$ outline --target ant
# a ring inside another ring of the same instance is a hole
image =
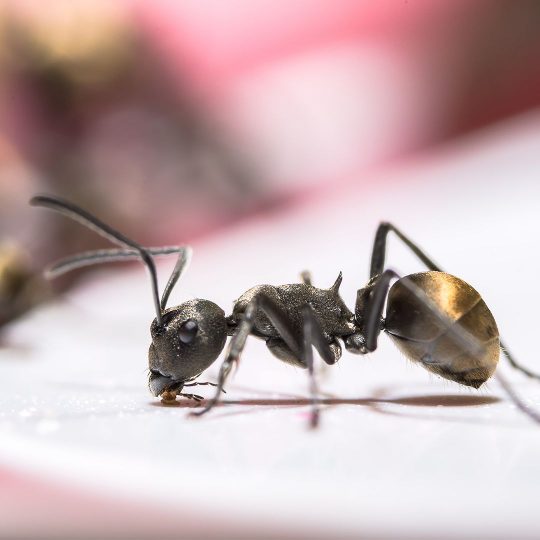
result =
[[[495,320],[479,293],[464,281],[443,271],[414,243],[392,224],[383,221],[377,229],[371,257],[370,278],[366,286],[358,290],[354,314],[340,297],[341,272],[329,290],[315,287],[308,272],[302,272],[302,282],[278,286],[257,285],[240,296],[228,318],[220,307],[209,300],[197,299],[187,301],[176,307],[167,308],[168,297],[189,262],[191,249],[183,246],[144,248],[75,204],[53,196],[39,195],[31,199],[30,205],[51,209],[81,223],[122,248],[91,251],[63,259],[48,267],[46,277],[53,278],[76,268],[99,263],[140,259],[149,270],[156,315],[150,329],[152,340],[149,351],[149,389],[167,404],[180,396],[201,402],[203,398],[197,394],[183,393],[182,389],[202,385],[216,386],[215,396],[193,415],[204,415],[217,404],[233,366],[238,363],[249,335],[264,339],[270,352],[283,362],[306,369],[310,378],[311,408],[310,426],[314,427],[318,424],[317,389],[313,363],[313,346],[326,364],[333,365],[341,358],[343,343],[348,352],[362,355],[376,351],[379,334],[384,330],[405,356],[440,377],[477,389],[494,374],[501,351],[513,367],[530,377],[540,379],[538,375],[519,365],[501,341]],[[428,270],[403,277],[385,266],[386,242],[391,231],[418,257]],[[160,300],[154,256],[178,254],[178,259]],[[232,336],[215,384],[196,380],[222,353],[228,336]],[[503,377],[499,377],[502,386],[520,409],[540,423],[540,415],[526,408]]]

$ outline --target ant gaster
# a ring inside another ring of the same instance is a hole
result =
[[[464,281],[441,270],[421,249],[390,223],[381,223],[377,229],[371,259],[370,278],[366,286],[358,291],[354,313],[349,310],[339,295],[342,273],[328,290],[312,286],[309,272],[302,273],[302,283],[277,286],[259,285],[248,290],[235,302],[232,314],[227,317],[221,308],[209,300],[195,299],[167,309],[166,305],[170,294],[188,262],[190,251],[189,247],[144,248],[74,204],[56,197],[43,195],[34,197],[30,204],[51,209],[74,219],[122,248],[87,252],[60,260],[48,268],[46,275],[52,278],[76,268],[98,263],[140,259],[149,269],[156,314],[150,329],[152,340],[149,351],[149,386],[152,393],[167,402],[182,396],[201,401],[201,396],[182,392],[185,388],[209,384],[217,387],[215,395],[195,415],[206,413],[216,405],[233,366],[238,363],[249,335],[264,339],[270,352],[282,361],[309,370],[312,407],[311,423],[314,427],[318,422],[317,391],[313,366],[313,346],[327,365],[335,364],[342,355],[342,343],[349,352],[362,355],[375,351],[379,334],[384,330],[406,357],[441,377],[477,389],[492,376],[496,369],[501,349],[512,366],[530,377],[540,377],[518,364],[500,340],[496,322],[479,293]],[[385,267],[386,242],[391,230],[420,260],[429,270],[403,277]],[[160,300],[154,256],[178,253],[177,262]],[[222,354],[228,336],[232,336],[215,384],[195,380]],[[539,423],[540,415],[524,406],[503,378],[500,382],[518,406]]]

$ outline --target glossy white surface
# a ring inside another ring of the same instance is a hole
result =
[[[269,527],[290,531],[379,536],[522,538],[540,536],[540,428],[519,412],[494,380],[478,392],[437,378],[403,359],[386,337],[381,337],[379,350],[366,358],[345,354],[337,366],[322,370],[320,387],[333,402],[324,407],[320,431],[307,431],[306,373],[276,361],[259,341],[252,339],[222,406],[203,419],[186,418],[187,407],[163,407],[146,392],[146,356],[152,307],[147,277],[141,269],[129,267],[96,274],[67,297],[42,308],[10,328],[6,338],[12,347],[0,351],[0,464],[62,480],[70,484],[149,503],[180,513],[206,516],[201,532],[219,524],[221,518],[260,527],[262,537]],[[521,361],[540,372],[537,324],[540,295],[538,288],[540,213],[540,115],[530,115],[437,152],[428,158],[374,178],[367,189],[338,186],[334,194],[284,215],[260,219],[196,246],[191,266],[173,294],[172,303],[192,297],[212,298],[229,312],[233,300],[253,284],[295,282],[300,271],[309,267],[317,285],[331,286],[339,270],[344,270],[342,296],[352,308],[356,291],[365,281],[373,233],[379,220],[393,220],[449,271],[471,283],[481,293],[497,319],[501,333]],[[502,369],[528,404],[540,410],[540,385],[514,372],[501,360]],[[389,265],[404,274],[422,269],[397,241],[390,241]],[[215,380],[216,364],[202,380]],[[171,265],[160,266],[163,283]]]

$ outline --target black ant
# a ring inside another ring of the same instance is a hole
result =
[[[302,283],[277,286],[259,285],[248,290],[235,302],[232,314],[227,317],[222,309],[210,300],[193,299],[173,308],[166,308],[169,295],[187,264],[190,252],[189,247],[144,248],[74,204],[53,196],[36,196],[29,202],[35,206],[45,207],[71,217],[122,248],[87,252],[61,260],[48,268],[46,275],[52,278],[76,268],[97,263],[141,259],[150,273],[156,316],[150,327],[152,339],[149,351],[149,388],[154,395],[170,402],[181,396],[199,401],[204,399],[199,395],[182,392],[183,388],[209,384],[217,387],[215,395],[195,415],[205,414],[216,405],[232,368],[239,360],[249,335],[264,339],[271,353],[282,361],[308,370],[311,383],[312,427],[318,423],[317,390],[313,366],[313,346],[327,365],[335,364],[341,356],[343,343],[348,351],[355,354],[365,354],[375,351],[379,334],[383,329],[406,356],[433,373],[463,385],[478,388],[494,374],[501,350],[512,366],[531,378],[540,377],[517,363],[502,342],[493,316],[478,292],[462,280],[444,272],[421,249],[390,223],[381,223],[376,232],[371,260],[370,279],[365,287],[358,291],[354,313],[349,310],[339,295],[342,273],[328,290],[313,286],[308,272],[302,273]],[[386,240],[391,230],[420,260],[429,270],[404,277],[385,267]],[[177,262],[160,300],[154,256],[178,253]],[[196,380],[218,357],[224,348],[228,336],[232,336],[216,384]],[[504,379],[500,382],[517,405],[539,423],[540,416],[522,403]]]

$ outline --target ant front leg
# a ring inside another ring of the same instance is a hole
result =
[[[285,308],[265,294],[259,294],[248,305],[244,312],[242,320],[231,340],[223,363],[220,369],[215,396],[209,401],[203,409],[192,413],[197,416],[204,414],[210,410],[218,403],[221,392],[235,364],[239,362],[242,353],[247,339],[253,328],[256,315],[259,310],[264,313],[277,331],[283,344],[284,349],[295,359],[295,364],[308,369],[310,380],[310,387],[312,410],[310,425],[315,428],[318,423],[318,412],[316,404],[317,387],[314,374],[312,348],[315,347],[325,362],[331,364],[336,362],[340,351],[336,351],[328,342],[310,306],[306,305],[302,310],[303,324],[301,329],[297,329],[291,320]]]
[[[393,224],[386,222],[382,222],[379,226],[376,233],[372,252],[370,270],[370,279],[382,274],[384,270],[385,262],[387,237],[389,232],[392,231],[419,259],[429,270],[443,272],[442,268],[435,263],[419,246],[412,241],[397,228]],[[534,379],[540,380],[540,375],[521,365],[510,352],[505,343],[501,339],[500,347],[503,354],[513,368]]]
[[[216,392],[213,398],[209,400],[205,407],[198,411],[190,413],[195,416],[200,416],[213,408],[219,400],[220,394],[224,390],[224,386],[231,371],[234,365],[239,362],[242,353],[248,336],[250,335],[253,325],[256,308],[253,302],[246,309],[242,320],[236,332],[231,339],[224,362],[221,365],[216,386]]]

